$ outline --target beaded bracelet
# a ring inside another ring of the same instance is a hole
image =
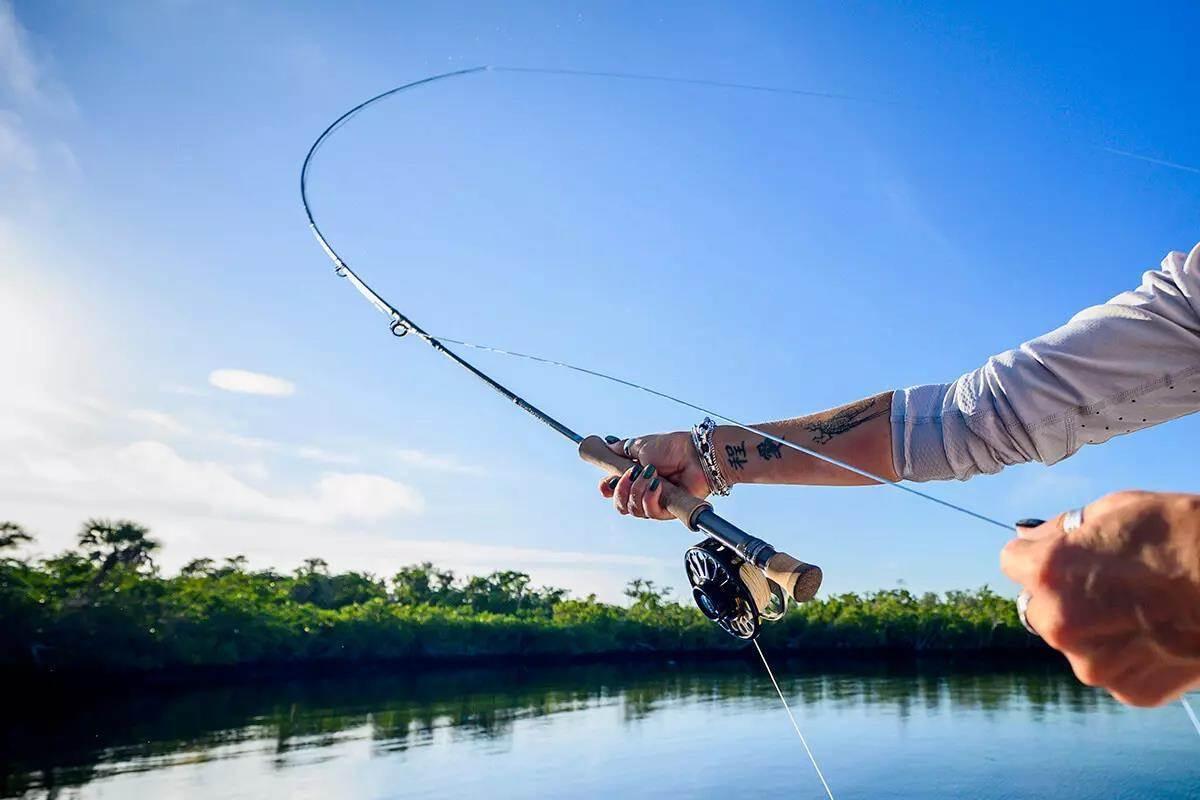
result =
[[[706,417],[702,422],[692,428],[692,440],[698,454],[699,460],[711,493],[720,496],[726,496],[730,494],[730,488],[721,471],[712,439],[717,425],[710,417]]]

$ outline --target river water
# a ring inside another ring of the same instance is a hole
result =
[[[424,671],[402,670],[169,691],[150,689],[53,699],[17,695],[0,724],[0,795],[7,797],[156,798],[490,798],[722,798],[753,797],[824,798],[824,792],[759,662],[752,657],[715,664],[684,663]],[[818,663],[779,662],[780,682],[837,798],[1003,799],[1200,798],[1200,740],[1179,705],[1153,710],[1125,709],[1052,666],[1016,671],[929,664],[857,663],[832,669],[824,659]]]

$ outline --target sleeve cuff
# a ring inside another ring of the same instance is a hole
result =
[[[897,474],[902,480],[920,481],[943,480],[959,477],[953,468],[947,455],[943,425],[943,412],[947,395],[953,384],[929,384],[895,391],[892,400],[891,415],[893,462]]]

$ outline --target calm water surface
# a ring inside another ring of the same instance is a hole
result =
[[[120,798],[520,798],[823,797],[823,792],[758,662],[749,659],[714,665],[574,666],[527,670],[407,672],[338,679],[311,679],[172,692],[146,691],[100,700],[34,704],[38,712],[9,708],[0,725],[0,795],[7,797]],[[811,664],[779,663],[780,680],[839,800],[848,798],[999,799],[1200,798],[1200,742],[1180,706],[1148,711],[1125,709],[1054,670],[986,672],[937,665],[869,666],[817,672]]]

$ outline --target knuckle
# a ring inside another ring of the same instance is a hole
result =
[[[1176,501],[1182,514],[1191,517],[1200,516],[1200,495],[1190,494],[1178,495]]]
[[[1094,687],[1104,686],[1108,677],[1107,673],[1103,666],[1095,660],[1090,658],[1072,659],[1072,668],[1078,680],[1083,684]]]
[[[1059,619],[1052,618],[1048,620],[1041,620],[1037,622],[1035,628],[1043,640],[1053,648],[1061,650],[1068,646],[1070,639],[1069,632],[1066,625]]]
[[[1129,489],[1112,492],[1102,497],[1095,505],[1097,511],[1101,512],[1134,504],[1145,501],[1151,494],[1141,490]]]
[[[1170,695],[1155,688],[1138,685],[1122,685],[1112,687],[1111,692],[1115,698],[1124,704],[1140,708],[1155,708],[1163,705],[1171,699]]]
[[[1052,647],[1059,650],[1068,649],[1080,640],[1080,629],[1068,617],[1065,613],[1060,599],[1052,595],[1041,593],[1036,596],[1040,612],[1034,626],[1041,638]]]
[[[1041,554],[1041,559],[1034,572],[1037,584],[1048,586],[1056,586],[1062,581],[1067,572],[1067,562],[1070,556],[1070,551],[1065,540],[1060,538],[1046,542]]]
[[[1014,565],[1019,559],[1020,540],[1014,539],[1005,544],[1000,551],[1000,562],[1002,570]]]

